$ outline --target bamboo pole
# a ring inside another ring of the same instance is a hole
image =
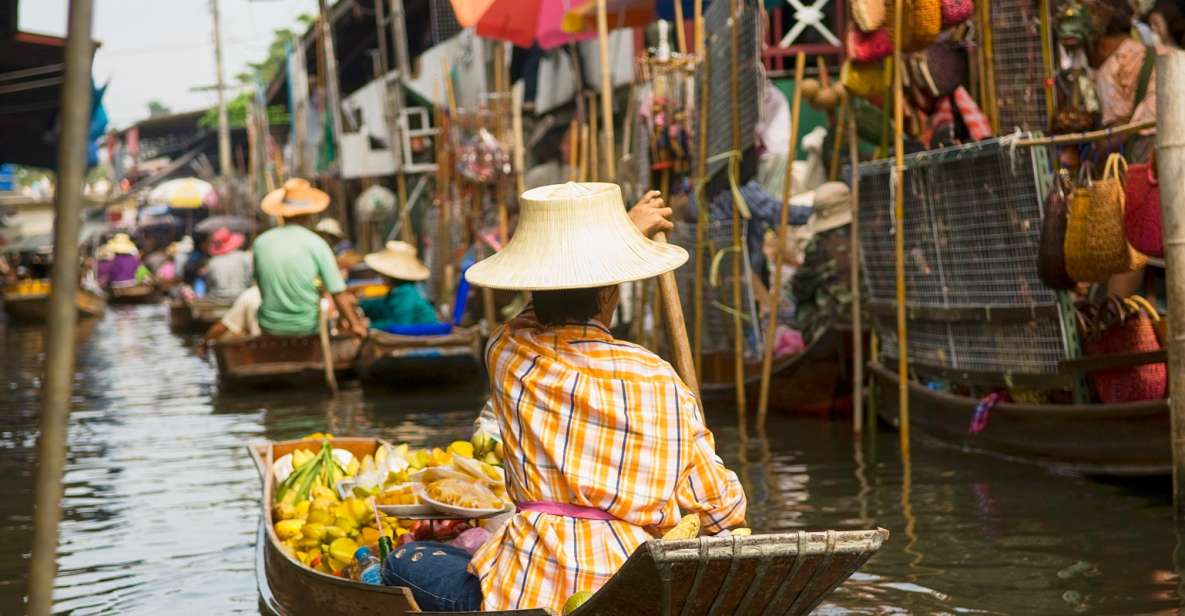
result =
[[[839,172],[840,153],[843,149],[846,133],[847,120],[850,109],[850,96],[845,92],[842,97],[840,107],[835,125],[835,136],[833,140],[831,159],[828,172],[828,181],[837,181]]]
[[[580,181],[579,168],[580,138],[581,128],[576,118],[574,118],[570,121],[569,128],[569,152],[568,169],[569,181]]]
[[[904,165],[904,105],[901,36],[894,36],[893,73],[894,123],[894,154],[895,160],[893,190],[895,198],[895,259],[897,318],[899,432],[902,458],[908,465],[910,445],[908,350],[907,338],[904,246],[905,242],[904,215],[905,188]],[[894,7],[894,32],[902,32],[904,2],[895,2]]]
[[[700,81],[700,104],[697,110],[698,142],[695,197],[697,206],[697,219],[695,243],[695,272],[693,309],[694,327],[693,359],[697,372],[702,378],[703,364],[704,304],[705,250],[706,231],[710,223],[709,211],[710,205],[706,192],[706,167],[708,132],[708,114],[710,105],[709,82],[709,58],[703,51],[702,0],[696,0],[695,8],[696,18],[696,45],[702,64],[702,77]]]
[[[985,110],[989,118],[993,134],[1000,134],[999,125],[999,114],[995,75],[994,54],[994,39],[991,18],[992,13],[991,0],[981,0],[980,4],[983,17],[979,25],[982,29],[984,62],[987,88],[987,106]],[[895,67],[900,65],[895,59]]]
[[[610,165],[615,166],[613,111],[613,87],[609,55],[607,13],[606,0],[597,0],[597,20],[601,81],[601,109],[605,143],[601,151],[603,155]],[[616,177],[606,177],[605,181],[614,181]]]
[[[1124,124],[1109,128],[1092,131],[1073,133],[1069,133],[1048,137],[1042,137],[1019,139],[1015,141],[1015,147],[1039,147],[1065,145],[1100,141],[1129,135],[1149,129],[1157,128],[1157,120],[1148,120],[1140,122]]]
[[[757,426],[763,426],[767,415],[769,400],[769,391],[778,317],[778,310],[781,297],[782,279],[782,270],[784,262],[783,247],[787,238],[790,203],[793,192],[793,163],[797,156],[802,95],[799,87],[804,77],[806,61],[806,54],[800,51],[796,56],[795,73],[794,77],[796,85],[792,103],[791,131],[784,176],[782,201],[777,232],[777,247],[775,254],[770,291],[768,323],[764,340],[762,367],[757,416]]]
[[[92,30],[93,6],[91,0],[71,0],[68,18],[68,30],[64,53],[65,67],[61,104],[61,132],[58,144],[58,167],[54,231],[54,261],[52,266],[45,367],[39,420],[38,463],[35,471],[32,551],[29,566],[28,613],[34,616],[47,616],[52,612],[53,589],[57,568],[56,558],[67,449],[67,437],[75,360],[75,336],[77,313],[75,301],[79,276],[78,240],[83,181],[86,171],[85,148],[91,112],[91,64],[93,51]]]
[[[502,110],[503,97],[507,92],[508,70],[505,60],[505,44],[494,46],[494,60],[496,103],[494,111],[494,133],[499,142],[504,142],[505,135]],[[504,245],[509,240],[509,214],[505,182],[503,177],[499,172],[496,184],[495,193],[497,213],[499,241]]]
[[[687,44],[685,26],[685,19],[683,11],[682,0],[673,0],[674,10],[674,14],[676,30],[676,36],[678,52],[681,54],[687,54]]]
[[[851,174],[852,221],[849,228],[850,238],[849,261],[851,293],[851,320],[853,340],[853,432],[860,433],[863,427],[863,393],[864,379],[863,340],[863,322],[861,313],[860,260],[860,250],[859,233],[860,228],[859,215],[860,206],[859,141],[857,124],[854,117],[849,119],[847,126]]]
[[[747,412],[744,361],[745,345],[742,316],[742,295],[741,260],[744,254],[742,249],[740,205],[734,201],[732,211],[732,243],[736,253],[732,260],[732,287],[734,350],[734,371],[738,419],[743,425]],[[739,33],[737,25],[740,5],[739,0],[731,0],[730,11],[733,22],[730,32],[730,89],[732,148],[734,152],[739,151],[741,142],[739,115]],[[739,166],[739,156],[734,156],[729,160],[729,165]]]
[[[524,89],[521,83],[511,87],[512,95],[514,156],[515,174],[515,184],[516,200],[525,190],[525,181],[524,177],[525,163],[525,155],[522,108],[523,103]]]
[[[1056,98],[1053,68],[1055,63],[1052,42],[1053,37],[1051,21],[1052,17],[1049,0],[1039,0],[1038,4],[1040,31],[1042,46],[1042,62],[1044,81],[1046,116],[1047,122],[1052,125],[1055,113],[1055,104]]]
[[[588,97],[588,106],[589,134],[591,137],[588,144],[588,168],[589,170],[588,181],[597,181],[601,179],[602,168],[600,165],[600,150],[598,143],[601,134],[599,129],[598,108],[598,104],[595,96],[590,93]]]
[[[1168,295],[1168,355],[1173,463],[1173,491],[1174,509],[1178,523],[1185,522],[1185,312],[1182,308],[1185,301],[1185,191],[1179,181],[1160,182],[1164,203],[1162,208],[1164,237],[1166,283]],[[1158,176],[1162,178],[1179,178],[1185,176],[1185,52],[1172,51],[1157,58],[1156,77],[1159,89],[1157,97],[1157,115],[1164,123],[1157,135],[1157,154]]]

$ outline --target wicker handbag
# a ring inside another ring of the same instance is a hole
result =
[[[941,0],[942,28],[948,28],[959,25],[972,17],[975,10],[973,0]]]
[[[1052,289],[1059,290],[1068,290],[1076,287],[1076,282],[1066,274],[1064,249],[1067,223],[1067,185],[1070,183],[1068,173],[1063,170],[1062,175],[1055,179],[1047,200],[1042,224],[1038,254],[1038,275],[1043,284]]]
[[[1112,275],[1133,271],[1146,265],[1146,258],[1129,246],[1124,230],[1124,189],[1120,177],[1127,164],[1119,154],[1112,154],[1108,159],[1102,180],[1097,182],[1081,185],[1075,190],[1070,202],[1065,243],[1066,273],[1079,282],[1106,282]]]
[[[921,51],[937,40],[942,28],[942,0],[886,0],[886,15],[893,15],[895,10],[895,2],[903,2],[902,33],[893,32],[893,24],[891,19],[886,18],[886,25],[893,37],[901,36],[901,47],[903,52],[910,52]]]
[[[865,63],[878,61],[893,55],[893,45],[892,40],[887,29],[883,27],[870,32],[865,32],[857,28],[850,28],[847,37],[847,46],[849,55],[852,60]]]
[[[1087,355],[1108,355],[1156,351],[1162,348],[1155,328],[1160,319],[1155,309],[1142,297],[1134,296],[1124,301],[1112,296],[1101,309],[1097,310],[1092,330],[1086,337],[1085,349]],[[1162,399],[1166,396],[1168,383],[1166,364],[1160,363],[1095,371],[1088,376],[1101,402],[1111,404]]]
[[[888,60],[866,63],[860,63],[847,60],[841,70],[841,83],[852,95],[866,99],[876,97],[883,96],[889,86],[892,61]]]
[[[1155,152],[1147,163],[1132,165],[1128,168],[1125,191],[1126,204],[1125,213],[1125,229],[1127,239],[1136,250],[1153,257],[1163,257],[1163,237],[1161,197],[1156,171]]]
[[[872,33],[885,25],[886,13],[885,0],[854,0],[850,3],[852,19],[860,30],[867,33]]]

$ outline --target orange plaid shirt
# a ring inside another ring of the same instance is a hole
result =
[[[608,330],[596,322],[544,328],[529,309],[494,333],[485,355],[491,383],[491,404],[503,438],[509,495],[517,502],[539,501],[571,504],[608,511],[617,521],[586,520],[536,512],[518,512],[474,556],[469,569],[480,579],[485,611],[547,607],[559,612],[567,598],[578,591],[594,591],[608,580],[639,545],[676,524],[685,513],[698,512],[707,533],[745,525],[746,498],[735,474],[724,467],[695,398],[668,363],[640,346],[614,339]]]

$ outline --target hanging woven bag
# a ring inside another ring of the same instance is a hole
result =
[[[1043,284],[1054,290],[1068,290],[1076,287],[1076,282],[1066,274],[1064,250],[1067,220],[1067,194],[1068,177],[1062,176],[1055,179],[1046,202],[1038,250],[1038,275]]]
[[[852,18],[859,30],[866,33],[872,33],[885,25],[886,13],[885,0],[852,0],[850,4]]]
[[[1156,332],[1156,323],[1160,321],[1159,315],[1146,301],[1140,302],[1135,299],[1121,300],[1113,296],[1101,312],[1095,335],[1087,337],[1086,348],[1087,355],[1110,355],[1158,351],[1161,347]],[[1167,392],[1167,371],[1165,363],[1159,363],[1095,371],[1088,376],[1101,402],[1111,404],[1163,399]]]
[[[903,32],[899,33],[892,32],[893,26],[893,18],[886,17],[886,24],[890,29],[892,36],[901,36],[901,47],[903,52],[911,52],[920,51],[928,47],[936,41],[942,29],[942,0],[891,0],[886,2],[887,16],[894,16],[895,7],[894,2],[899,1],[904,3],[903,9],[902,28]]]
[[[883,27],[870,32],[864,32],[857,28],[850,28],[847,37],[847,44],[849,56],[853,61],[866,63],[878,61],[893,55],[892,39],[887,28]]]
[[[1124,190],[1121,177],[1126,164],[1122,156],[1113,153],[1108,159],[1102,180],[1077,187],[1070,201],[1065,244],[1066,273],[1078,282],[1102,283],[1113,275],[1133,271],[1146,265],[1146,258],[1129,245],[1124,230]]]
[[[855,96],[866,99],[883,96],[889,86],[892,61],[888,60],[866,63],[853,62],[850,58],[844,64],[841,70],[841,82],[848,92]]]
[[[973,0],[941,0],[941,6],[942,28],[948,28],[959,25],[971,18],[975,11]]]
[[[1155,152],[1146,163],[1130,165],[1127,172],[1125,192],[1126,203],[1125,212],[1125,230],[1127,239],[1136,250],[1153,257],[1164,257],[1161,197],[1156,171]]]

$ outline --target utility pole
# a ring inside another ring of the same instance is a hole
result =
[[[1185,175],[1185,52],[1173,51],[1156,58],[1156,77],[1159,88],[1157,96],[1157,176],[1171,180],[1161,182],[1164,250],[1168,309],[1168,364],[1170,389],[1171,437],[1173,460],[1173,497],[1175,513],[1179,528],[1185,521],[1185,303],[1185,194],[1185,190],[1177,180]]]
[[[213,25],[213,41],[216,67],[216,84],[218,112],[218,134],[220,171],[223,178],[234,174],[231,152],[227,109],[225,100],[222,49],[220,29],[219,0],[210,0],[210,7]]]
[[[79,255],[78,244],[83,180],[86,172],[86,143],[91,113],[91,72],[93,45],[91,36],[93,9],[92,0],[72,0],[70,4],[66,46],[64,51],[65,71],[62,93],[54,230],[54,252],[48,320],[45,369],[41,396],[37,466],[35,471],[34,522],[32,555],[29,566],[28,615],[47,616],[51,613],[53,588],[57,569],[56,557],[67,444],[67,434],[75,361],[75,336],[77,313],[75,298],[79,275]]]
[[[393,94],[387,87],[388,104],[394,121],[391,127],[392,135],[392,151],[395,162],[395,174],[397,193],[400,205],[401,231],[401,239],[414,245],[416,242],[411,224],[404,165],[402,158],[403,130],[402,122],[405,80],[410,71],[410,66],[403,0],[390,0],[390,13],[392,42],[394,49],[397,68],[396,90]]]
[[[331,117],[336,157],[333,167],[340,175],[340,161],[341,155],[340,148],[342,129],[341,107],[338,72],[335,52],[330,10],[329,11],[327,0],[319,0],[320,14],[320,26],[324,49],[325,67],[324,83],[326,96],[326,101]]]

